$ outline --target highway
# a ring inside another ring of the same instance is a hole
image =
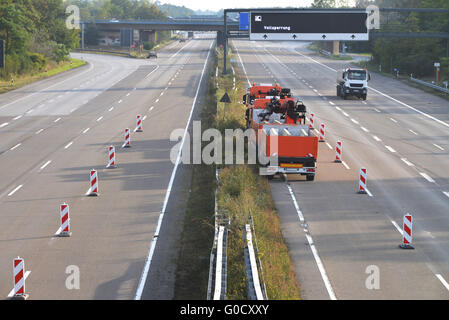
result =
[[[281,219],[282,230],[290,252],[303,299],[449,299],[449,156],[449,101],[436,97],[392,79],[373,73],[366,101],[355,99],[344,100],[336,96],[337,71],[347,66],[347,62],[318,57],[305,48],[307,44],[298,42],[256,42],[233,40],[238,65],[245,76],[245,84],[278,82],[282,86],[291,88],[296,97],[304,102],[310,112],[315,113],[315,129],[323,122],[326,127],[326,142],[320,143],[315,182],[307,182],[304,177],[289,175],[286,181],[275,179],[270,182],[275,203]],[[413,216],[414,250],[404,250],[397,247],[402,241],[402,219],[407,212]],[[367,169],[367,195],[358,194],[359,169],[363,167]],[[344,163],[334,163],[336,140],[342,141]],[[377,282],[372,280],[372,270],[378,270]]]
[[[26,292],[33,299],[171,299],[173,294],[176,246],[183,206],[186,200],[184,181],[190,182],[188,169],[178,168],[170,160],[170,151],[176,142],[169,142],[172,130],[186,128],[195,114],[195,106],[203,99],[205,73],[214,38],[205,38],[181,43],[173,43],[158,52],[158,59],[131,59],[114,56],[77,53],[71,56],[87,60],[87,66],[55,76],[0,96],[0,241],[0,291],[5,299],[13,290],[12,259],[18,256],[25,258]],[[55,237],[60,226],[59,207],[64,201],[69,205],[72,236],[67,238]],[[98,170],[99,197],[86,197],[89,186],[89,173],[92,168]],[[117,169],[106,169],[108,145],[115,145]],[[125,128],[131,128],[131,148],[122,149]],[[143,117],[143,133],[134,133],[138,113]],[[74,267],[79,270],[79,288],[72,278]]]

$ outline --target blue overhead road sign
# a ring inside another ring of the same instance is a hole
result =
[[[249,13],[247,12],[240,12],[240,19],[239,30],[244,31],[248,31],[249,29]]]

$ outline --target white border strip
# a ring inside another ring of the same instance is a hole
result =
[[[331,300],[337,300],[337,298],[327,275],[323,264],[318,254],[318,252],[314,244],[312,237],[307,232],[305,234],[319,270],[322,278]],[[297,212],[300,222],[304,223],[304,217],[299,207],[295,196],[293,192],[291,187],[287,184],[287,186]]]

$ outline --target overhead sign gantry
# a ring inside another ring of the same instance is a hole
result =
[[[250,13],[250,27],[249,36],[250,40],[298,40],[315,41],[320,40],[361,41],[365,41],[369,40],[369,31],[366,23],[368,16],[367,11],[337,11],[333,12],[311,11],[292,11],[288,12],[284,11],[258,11]]]

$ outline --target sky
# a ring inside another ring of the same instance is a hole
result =
[[[196,10],[206,10],[217,11],[224,8],[251,8],[280,7],[306,7],[310,6],[313,0],[299,0],[295,1],[289,0],[227,0],[223,1],[209,0],[160,0],[161,3],[167,3],[179,6],[184,6],[191,9]]]

